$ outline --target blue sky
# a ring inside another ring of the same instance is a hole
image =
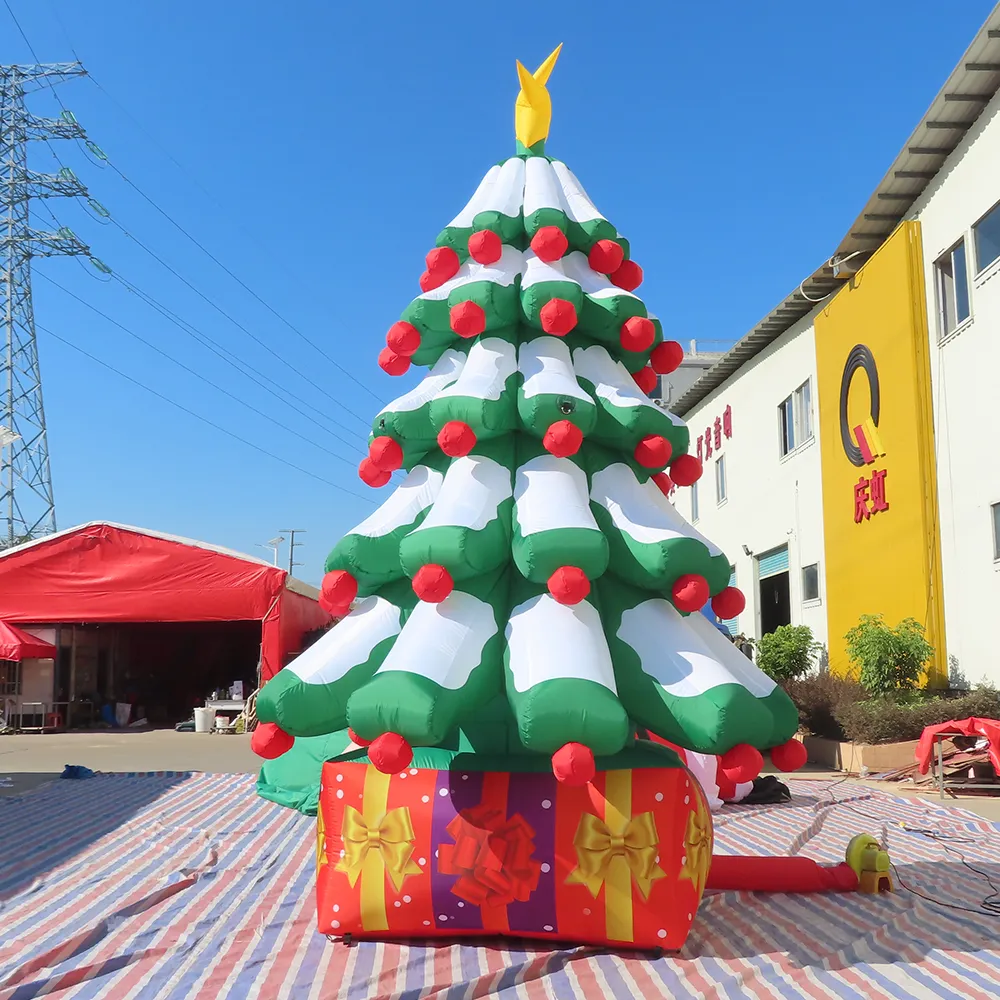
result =
[[[507,5],[442,2],[341,4],[307,0],[284,6],[247,0],[129,1],[8,0],[42,61],[64,61],[78,54],[94,77],[62,85],[61,98],[122,173],[259,295],[283,320],[246,292],[113,170],[87,158],[77,144],[59,143],[59,152],[115,220],[103,224],[77,204],[52,202],[52,209],[120,276],[266,376],[271,393],[240,375],[125,288],[72,258],[39,261],[34,284],[36,322],[176,402],[327,482],[318,481],[236,441],[39,332],[59,527],[102,518],[176,533],[266,556],[256,545],[285,528],[306,528],[297,575],[318,584],[325,555],[342,534],[371,511],[376,496],[356,478],[367,426],[382,402],[406,390],[419,376],[390,379],[375,366],[385,331],[416,292],[423,256],[492,163],[513,151],[514,58],[534,66],[560,41],[566,44],[550,85],[554,110],[548,150],[568,162],[604,214],[626,235],[645,270],[643,298],[675,338],[732,342],[829,256],[993,6],[992,0],[886,0],[816,5],[793,0],[702,5],[646,0],[624,5],[578,2]],[[133,339],[55,285],[54,281],[232,394],[231,399]],[[0,4],[0,62],[33,61]],[[59,113],[53,97],[43,91],[30,100],[35,114]],[[32,168],[59,169],[47,148],[35,147]],[[196,294],[134,242],[143,243],[202,294]],[[290,323],[343,369],[305,342]],[[43,211],[34,224],[53,225]]]

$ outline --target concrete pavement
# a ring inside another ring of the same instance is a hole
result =
[[[59,776],[66,764],[82,765],[96,771],[200,771],[218,773],[257,773],[261,761],[250,751],[250,737],[245,734],[213,734],[179,733],[172,730],[124,731],[95,730],[52,734],[27,734],[0,736],[0,795],[17,794]],[[14,779],[7,788],[4,777]]]
[[[250,750],[249,735],[178,733],[172,730],[128,731],[123,732],[99,730],[52,734],[31,734],[0,736],[0,796],[18,794],[59,776],[65,764],[79,764],[98,771],[199,771],[217,773],[258,773],[261,761]],[[878,789],[889,794],[912,796],[935,805],[940,804],[936,796],[919,792],[910,784],[876,782],[855,778],[846,779],[842,773],[807,765],[799,774],[803,777],[826,779]],[[995,822],[1000,822],[1000,797],[968,796],[946,799],[944,804],[962,808]]]

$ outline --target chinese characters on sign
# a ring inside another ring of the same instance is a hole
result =
[[[854,494],[855,522],[860,524],[875,514],[889,510],[889,505],[886,499],[886,491],[885,482],[887,475],[887,470],[872,470],[871,478],[862,476],[854,488]]]
[[[732,438],[732,413],[731,406],[727,406],[721,417],[716,417],[713,423],[708,426],[703,434],[697,438],[697,456],[700,462],[712,457],[714,451],[722,450],[723,438]]]

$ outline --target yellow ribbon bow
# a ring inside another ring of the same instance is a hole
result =
[[[585,884],[595,898],[612,871],[612,864],[616,858],[622,859],[634,880],[643,899],[647,899],[653,882],[666,874],[656,863],[658,839],[653,813],[647,812],[625,822],[619,833],[613,832],[606,823],[593,814],[583,813],[574,840],[579,866],[569,875],[568,882]]]
[[[702,895],[706,883],[711,861],[713,846],[713,833],[710,819],[704,808],[701,797],[696,796],[696,808],[689,813],[684,841],[685,858],[679,879],[691,881],[698,896]]]
[[[384,813],[378,821],[370,825],[358,810],[350,806],[345,806],[342,838],[346,852],[336,865],[336,870],[346,873],[352,889],[360,876],[370,851],[376,851],[376,857],[381,859],[394,887],[398,893],[406,875],[421,873],[421,869],[412,859],[414,835],[409,813],[406,808],[396,808]]]

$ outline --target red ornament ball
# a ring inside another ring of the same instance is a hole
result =
[[[557,458],[565,458],[575,454],[579,451],[583,441],[583,434],[579,427],[568,420],[561,420],[550,425],[543,438],[543,445],[548,452]]]
[[[359,464],[359,476],[365,484],[373,488],[379,488],[387,484],[391,478],[391,473],[378,468],[370,458],[363,458]]]
[[[661,435],[647,435],[635,446],[634,455],[636,461],[645,468],[655,468],[662,469],[667,465],[670,459],[672,449],[669,441]]]
[[[664,472],[660,472],[651,477],[655,484],[664,496],[669,496],[670,492],[673,487],[673,483],[669,476]]]
[[[428,252],[425,259],[426,267],[428,272],[440,278],[439,284],[450,279],[458,272],[460,265],[460,260],[456,251],[450,247],[437,247]]]
[[[653,343],[656,333],[655,326],[650,319],[643,317],[631,317],[623,323],[620,332],[620,343],[625,350],[639,352],[647,350]]]
[[[609,275],[618,270],[624,262],[624,252],[620,244],[612,240],[606,239],[600,239],[591,249],[588,255],[589,266],[595,271],[604,274]]]
[[[450,327],[455,333],[464,338],[472,338],[482,333],[486,327],[486,315],[484,309],[477,303],[467,300],[450,307]]]
[[[715,596],[712,600],[712,610],[720,620],[725,621],[738,617],[745,610],[746,602],[744,594],[737,587],[727,587]]]
[[[710,593],[708,583],[703,576],[696,574],[685,574],[676,580],[671,591],[674,604],[679,611],[686,612],[695,612],[700,610],[709,600]]]
[[[654,371],[647,366],[640,369],[633,374],[633,379],[644,394],[648,395],[656,390],[658,380]]]
[[[696,456],[685,454],[677,457],[670,465],[670,476],[675,484],[682,487],[691,486],[700,479],[703,469],[702,463]]]
[[[556,298],[552,298],[540,309],[540,320],[542,328],[546,333],[556,336],[565,336],[577,325],[578,319],[575,306],[567,300]]]
[[[369,457],[372,463],[379,470],[390,473],[402,467],[403,461],[403,451],[398,441],[387,435],[382,435],[373,439],[369,447]]]
[[[410,357],[420,348],[421,338],[420,331],[410,323],[403,321],[398,321],[391,326],[386,337],[387,347],[398,356],[405,357]]]
[[[552,769],[557,780],[571,786],[582,786],[588,784],[596,775],[596,766],[593,752],[588,746],[575,742],[569,742],[563,746],[552,755]]]
[[[412,580],[412,588],[419,599],[427,603],[438,604],[445,600],[454,589],[454,581],[447,569],[437,564],[426,564],[419,569]]]
[[[786,772],[795,771],[806,765],[808,753],[803,743],[793,738],[782,744],[771,749],[770,754],[772,762],[777,769]]]
[[[398,354],[389,347],[382,349],[379,355],[378,362],[379,367],[388,374],[392,376],[399,376],[404,374],[409,368],[411,363],[409,357],[403,356]]]
[[[676,370],[683,360],[683,348],[677,341],[664,341],[653,350],[650,357],[650,365],[657,374],[668,374]]]
[[[736,784],[753,781],[760,773],[763,767],[763,756],[757,749],[748,744],[738,744],[721,757],[719,764],[721,772],[731,781]]]
[[[578,604],[588,596],[591,588],[590,583],[585,573],[580,568],[573,566],[563,566],[554,571],[548,580],[547,585],[550,594],[558,603],[570,606]]]
[[[412,762],[413,756],[412,747],[404,737],[396,733],[384,733],[372,742],[368,748],[368,757],[373,766],[382,773],[389,774],[397,773],[403,770]]]
[[[532,250],[541,261],[551,263],[563,257],[569,246],[568,239],[561,229],[555,226],[545,226],[537,231],[531,241],[530,245]]]
[[[292,748],[294,741],[293,737],[273,723],[259,723],[254,731],[251,740],[251,749],[257,755],[268,760],[276,759]]]
[[[468,248],[471,257],[480,264],[487,265],[497,262],[502,257],[503,245],[499,236],[491,230],[482,230],[471,235],[468,241]]]
[[[611,282],[626,291],[634,291],[642,283],[643,277],[642,268],[632,260],[625,260],[609,277]]]
[[[438,444],[443,453],[451,458],[463,457],[469,454],[477,443],[477,438],[472,428],[467,424],[461,421],[449,421],[442,428],[437,437]]]
[[[323,578],[319,600],[320,605],[327,611],[336,616],[341,616],[347,614],[351,604],[357,597],[358,591],[358,582],[354,576],[345,570],[337,570],[327,573]]]
[[[424,270],[419,279],[419,286],[422,292],[426,293],[444,284],[447,279],[442,274]]]
[[[369,747],[373,741],[371,740],[366,740],[356,734],[353,729],[349,727],[347,731],[349,737],[353,743],[360,747]]]

